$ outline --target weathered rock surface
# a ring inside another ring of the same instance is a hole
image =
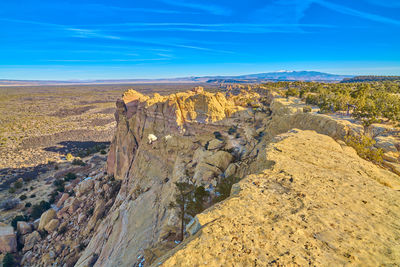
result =
[[[50,233],[54,232],[57,228],[59,224],[59,220],[57,219],[53,219],[49,221],[44,228],[48,233]]]
[[[146,249],[161,242],[172,242],[177,230],[178,223],[176,212],[168,207],[174,199],[175,182],[190,180],[199,184],[207,184],[214,183],[234,158],[231,153],[223,150],[224,142],[214,141],[211,146],[212,150],[206,150],[208,141],[215,139],[215,132],[220,132],[221,139],[226,139],[228,130],[231,126],[253,118],[252,109],[235,104],[240,101],[240,95],[228,99],[221,93],[214,94],[198,90],[191,92],[162,96],[156,94],[153,98],[131,91],[125,94],[123,100],[117,102],[116,119],[118,123],[116,133],[110,149],[107,168],[109,174],[122,181],[121,189],[112,208],[96,232],[75,266],[84,266],[90,263],[92,255],[97,254],[98,258],[95,266],[109,266],[114,265],[129,266],[140,261]],[[243,134],[240,138],[243,148],[247,143]],[[246,97],[260,97],[256,93]],[[156,136],[150,140],[149,136]]]
[[[17,242],[13,227],[9,226],[0,226],[0,252],[7,253],[11,253],[16,252],[17,246]]]
[[[261,153],[266,155],[256,163],[264,171],[249,175],[232,188],[232,197],[195,216],[198,223],[191,226],[192,232],[198,232],[164,257],[154,262],[156,266],[192,266],[297,266],[311,265],[322,266],[353,265],[360,266],[397,265],[400,260],[400,193],[392,188],[400,182],[398,176],[358,157],[352,148],[340,145],[331,138],[311,131],[296,130],[276,137]]]
[[[24,235],[32,232],[32,225],[27,223],[28,222],[22,221],[18,221],[17,224],[17,233],[20,235]]]
[[[34,245],[40,241],[41,239],[39,232],[35,231],[30,234],[26,235],[24,238],[24,244],[23,251],[27,251],[32,249]]]
[[[53,209],[49,209],[49,210],[43,213],[40,218],[40,222],[38,228],[39,232],[40,231],[46,228],[45,227],[51,220],[56,218],[56,211]]]

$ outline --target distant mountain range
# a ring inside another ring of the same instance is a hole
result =
[[[53,85],[66,85],[89,84],[127,84],[134,83],[138,84],[143,83],[216,83],[247,83],[273,81],[308,81],[331,82],[339,82],[346,78],[351,78],[355,76],[351,75],[339,75],[313,71],[279,71],[275,72],[253,74],[233,76],[214,76],[192,77],[157,79],[126,79],[104,80],[71,80],[67,81],[45,80],[12,80],[0,79],[0,86],[30,86]]]

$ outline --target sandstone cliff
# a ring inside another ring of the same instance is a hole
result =
[[[107,216],[94,230],[93,237],[75,266],[136,266],[140,264],[163,263],[167,266],[233,265],[238,266],[277,264],[331,264],[335,261],[374,264],[373,258],[380,263],[393,263],[399,258],[396,240],[399,236],[395,219],[400,213],[396,204],[400,185],[398,176],[359,158],[353,150],[331,138],[339,140],[347,134],[363,130],[357,124],[324,115],[303,112],[301,103],[287,103],[262,90],[255,92],[244,90],[237,94],[207,93],[198,88],[193,91],[165,96],[155,95],[151,97],[129,90],[117,104],[117,129],[108,157],[107,172],[122,182],[121,188]],[[179,224],[176,212],[168,207],[175,191],[174,182],[188,180],[197,185],[203,185],[211,194],[218,183],[231,176],[246,178],[233,188],[234,196],[198,215],[187,231],[193,233],[202,229],[175,249]],[[294,128],[319,132],[297,131],[288,135],[276,136]]]
[[[267,159],[274,163],[272,167],[258,174],[249,175],[233,188],[233,193],[230,198],[197,216],[197,222],[201,227],[199,231],[166,257],[157,261],[157,266],[161,261],[163,266],[273,266],[312,265],[322,266],[353,265],[372,266],[398,264],[400,259],[400,221],[399,192],[377,182],[375,178],[390,180],[397,180],[398,176],[359,158],[353,149],[346,146],[341,146],[330,137],[309,131],[294,130],[288,134],[278,135],[265,151]]]
[[[174,182],[190,179],[193,183],[212,189],[228,168],[235,160],[235,155],[245,155],[251,153],[255,145],[255,132],[246,132],[244,125],[248,128],[254,123],[254,111],[249,105],[252,101],[258,103],[259,95],[255,93],[245,93],[227,98],[221,93],[214,94],[198,90],[167,96],[155,95],[151,98],[133,91],[128,91],[121,100],[117,102],[117,131],[110,150],[107,169],[117,179],[122,180],[122,186],[112,209],[94,236],[76,266],[85,266],[90,262],[94,254],[98,256],[95,266],[132,266],[133,263],[142,261],[145,250],[161,242],[167,242],[168,246],[173,246],[179,223],[175,211],[168,208],[172,200],[175,189]],[[233,125],[238,129],[234,136],[227,133]],[[245,174],[246,167],[236,172]],[[231,166],[229,170],[235,170],[236,166]],[[220,135],[217,140],[215,131]]]

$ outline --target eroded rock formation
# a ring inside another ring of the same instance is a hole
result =
[[[157,260],[154,266],[295,266],[314,265],[318,266],[349,265],[376,266],[381,265],[396,265],[400,259],[400,218],[399,192],[378,182],[377,180],[399,181],[398,176],[358,157],[353,148],[338,144],[330,137],[310,131],[293,130],[289,133],[277,136],[262,153],[274,164],[260,173],[249,175],[234,187],[230,198],[219,204],[196,216],[197,233],[163,258]]]
[[[361,125],[341,118],[304,111],[304,104],[294,99],[280,98],[262,88],[231,90],[225,93],[209,93],[199,87],[187,92],[163,96],[156,94],[151,97],[129,90],[117,102],[116,118],[117,127],[105,167],[92,164],[87,177],[79,177],[67,184],[65,193],[59,196],[53,208],[42,215],[41,221],[33,225],[18,224],[18,237],[23,246],[22,266],[48,266],[52,264],[70,266],[143,266],[163,264],[167,266],[189,266],[316,265],[353,264],[365,265],[394,264],[400,260],[399,233],[399,200],[400,178],[394,173],[399,164],[399,144],[388,136],[388,130],[376,125],[372,129],[377,146],[384,149],[385,164],[391,164],[392,172],[362,159],[342,141],[345,136],[363,132]],[[204,187],[210,195],[206,210],[195,217],[187,227],[187,234],[182,244],[178,245],[180,225],[177,211],[169,207],[176,191],[175,183],[183,181]],[[215,205],[216,187],[230,176],[243,179],[232,188],[231,197]],[[44,229],[48,237],[42,237]]]
[[[399,256],[394,252],[390,255],[383,251],[367,252],[362,240],[375,247],[391,248],[399,234],[394,226],[396,215],[370,219],[376,227],[380,225],[395,237],[386,241],[376,240],[378,232],[368,232],[367,217],[382,213],[399,214],[397,205],[388,205],[398,198],[395,189],[400,188],[398,176],[359,158],[353,150],[334,141],[331,137],[339,140],[349,133],[357,133],[363,129],[350,122],[319,114],[303,112],[302,104],[291,103],[282,98],[275,98],[268,92],[255,92],[243,91],[235,95],[213,94],[196,89],[192,91],[168,96],[145,96],[134,91],[128,91],[118,103],[116,117],[118,124],[108,159],[107,172],[122,181],[121,189],[112,208],[97,230],[76,266],[86,266],[91,262],[98,266],[130,266],[141,263],[149,264],[163,262],[168,266],[222,265],[228,261],[237,266],[259,263],[331,264],[335,260],[343,263],[350,262],[374,263],[373,257],[380,257],[381,261],[391,263]],[[229,176],[248,177],[235,188],[236,195],[198,215],[187,231],[193,233],[200,229],[199,233],[171,252],[177,238],[179,222],[176,212],[168,208],[175,191],[174,182],[189,180],[195,184],[204,186],[212,193],[217,183]],[[294,128],[317,131],[320,135],[309,131],[276,137]],[[349,209],[355,200],[357,204],[355,209]],[[365,190],[355,198],[357,190]],[[277,137],[284,140],[276,143]],[[382,198],[386,194],[390,196],[386,199]]]

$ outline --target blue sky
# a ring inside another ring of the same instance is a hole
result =
[[[292,70],[315,70],[341,74],[381,74],[400,75],[400,0],[249,0],[245,1],[225,0],[164,0],[130,1],[116,0],[112,1],[98,0],[5,0],[0,2],[0,79],[106,79],[151,78],[258,73],[285,69]]]

